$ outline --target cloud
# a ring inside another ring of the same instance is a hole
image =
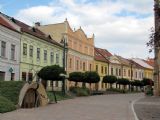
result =
[[[73,0],[57,0],[56,2],[54,1],[44,6],[35,6],[28,8],[21,9],[15,16],[17,18],[24,22],[25,22],[31,25],[35,22],[39,21],[43,24],[57,23],[62,22],[67,18],[72,28],[78,28],[81,26],[89,37],[95,32],[95,46],[100,47],[107,49],[112,52],[123,56],[124,57],[132,57],[134,56],[144,58],[144,57],[153,56],[148,54],[148,49],[146,48],[146,44],[149,39],[150,28],[153,27],[153,2],[149,0],[139,0],[141,1],[135,0],[96,0],[96,2],[89,0],[84,0],[80,2]]]

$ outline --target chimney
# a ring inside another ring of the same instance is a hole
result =
[[[36,22],[35,25],[35,27],[39,27],[40,26],[40,22]]]

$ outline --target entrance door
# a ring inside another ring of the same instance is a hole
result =
[[[0,80],[3,80],[4,82],[5,78],[5,72],[0,71]]]
[[[33,89],[29,89],[26,93],[26,94],[23,101],[22,108],[29,108],[38,107],[40,104],[38,93]]]

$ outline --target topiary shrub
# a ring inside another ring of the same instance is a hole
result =
[[[16,105],[17,104],[18,104],[19,95],[20,91],[25,83],[26,82],[20,81],[0,81],[0,96],[4,96],[5,97]]]
[[[6,98],[2,96],[0,96],[0,113],[3,113],[12,111],[16,109],[15,105],[10,101]]]
[[[112,88],[112,85],[117,81],[117,77],[115,76],[109,75],[107,75],[103,77],[103,83],[109,83],[110,84],[110,88]]]
[[[80,72],[73,72],[69,74],[69,79],[67,80],[75,82],[75,88],[77,86],[78,82],[83,82],[84,77],[84,73]]]

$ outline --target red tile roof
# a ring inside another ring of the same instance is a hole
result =
[[[112,56],[111,52],[110,54],[106,49],[97,48],[95,47],[94,49],[95,53],[95,57],[94,55],[95,60],[97,60],[105,62],[109,62],[108,57]]]
[[[98,49],[94,48],[94,59],[98,61],[107,62],[109,62],[96,50]]]
[[[154,59],[150,58],[149,58],[146,60],[144,61],[146,62],[153,67],[154,67]]]
[[[0,16],[0,25],[1,25],[15,31],[17,30],[13,27],[5,20]]]
[[[99,48],[95,48],[100,54],[106,58],[113,56],[112,55],[110,52],[105,49]]]

